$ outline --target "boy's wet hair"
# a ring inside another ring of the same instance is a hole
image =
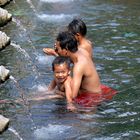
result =
[[[58,65],[66,63],[68,69],[70,69],[72,62],[70,58],[71,57],[63,56],[58,56],[53,60],[52,65],[52,70],[54,71],[55,64],[56,65]]]
[[[78,44],[76,39],[74,35],[71,33],[67,31],[63,32],[60,32],[57,37],[57,41],[59,41],[61,49],[65,49],[70,51],[71,52],[75,53],[78,49]]]
[[[77,18],[73,19],[69,24],[68,27],[68,31],[74,34],[75,35],[78,33],[82,35],[83,36],[85,36],[87,32],[87,29],[86,24],[81,20],[83,19]]]

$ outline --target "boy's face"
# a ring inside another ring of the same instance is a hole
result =
[[[58,65],[54,65],[54,77],[57,83],[64,83],[68,76],[69,76],[70,72],[70,70],[68,68],[66,63],[65,63]]]
[[[68,50],[64,49],[61,49],[59,41],[56,41],[55,45],[56,51],[60,56],[66,56],[66,51]]]

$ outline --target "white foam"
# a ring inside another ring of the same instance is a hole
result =
[[[51,64],[54,58],[53,56],[49,56],[45,55],[47,56],[37,56],[37,58],[36,58],[40,64],[46,65],[47,64]]]
[[[25,49],[24,51],[23,47],[22,49],[20,45],[16,44],[13,42],[11,42],[11,45],[15,48],[20,52],[23,54],[24,54],[25,57],[31,59],[29,55],[26,51]]]
[[[43,85],[37,85],[33,86],[32,90],[35,91],[37,92],[35,93],[42,92],[46,92],[48,90],[48,86],[44,84],[45,85],[41,84]]]
[[[53,140],[63,135],[67,132],[68,132],[68,131],[71,127],[72,126],[59,125],[55,125],[49,124],[48,127],[42,127],[39,129],[35,130],[34,134],[37,139],[52,139]]]
[[[46,14],[42,14],[38,15],[39,18],[44,21],[49,22],[63,22],[68,19],[72,19],[75,15],[76,17],[76,14],[54,14],[50,15]]]

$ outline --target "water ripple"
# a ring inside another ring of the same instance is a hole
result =
[[[120,117],[126,117],[130,116],[137,115],[137,112],[127,112],[123,113],[117,116]]]

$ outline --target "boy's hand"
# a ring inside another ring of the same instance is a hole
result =
[[[43,52],[49,55],[51,55],[58,56],[58,55],[55,51],[54,49],[50,48],[43,48]]]
[[[67,109],[73,112],[77,111],[77,109],[73,103],[67,103]]]

